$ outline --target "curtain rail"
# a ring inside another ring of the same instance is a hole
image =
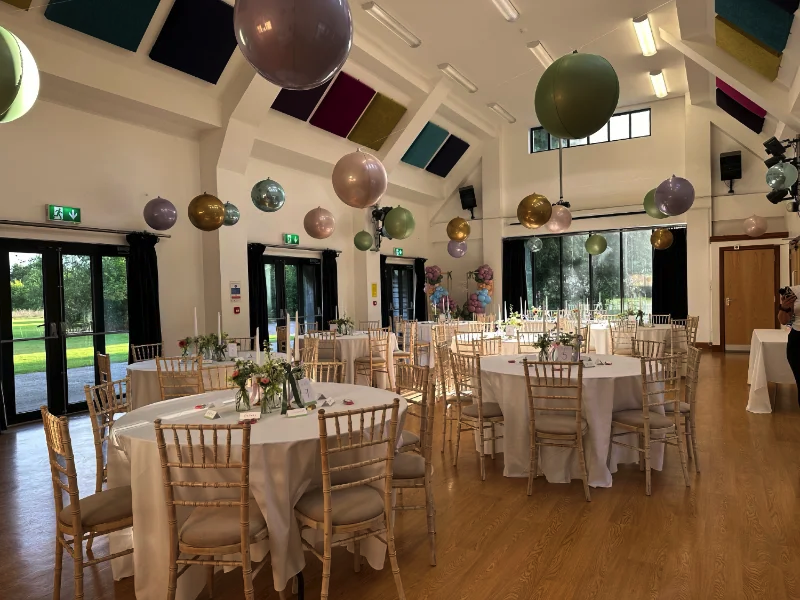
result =
[[[342,251],[334,249],[326,248],[317,248],[298,246],[292,246],[277,244],[262,244],[267,248],[280,249],[290,251],[294,250],[299,251],[317,252],[318,253],[325,251],[332,251],[336,252],[337,256],[341,255]]]
[[[100,228],[90,227],[78,225],[73,226],[67,225],[59,225],[52,223],[46,223],[6,220],[0,220],[0,226],[15,226],[37,228],[44,228],[55,229],[65,231],[78,231],[98,233],[106,233],[124,235],[135,233],[146,233],[161,238],[172,238],[169,234],[156,233],[133,230],[127,230]]]

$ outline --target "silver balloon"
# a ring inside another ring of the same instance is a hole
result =
[[[254,205],[260,210],[264,212],[275,212],[282,208],[286,200],[285,192],[280,184],[270,179],[266,179],[255,184],[251,191],[251,198]]]
[[[234,32],[238,45],[248,62],[267,80],[281,87],[296,90],[312,89],[328,81],[341,69],[348,57],[352,46],[353,29],[351,13],[347,0],[236,0],[234,11]]]
[[[656,188],[655,195],[655,203],[656,207],[660,212],[669,216],[676,216],[687,212],[693,204],[695,197],[695,191],[693,186],[687,179],[674,176],[664,181]]]
[[[240,211],[236,206],[229,202],[225,203],[225,215],[223,223],[224,226],[232,226],[239,222],[240,216]]]
[[[552,214],[550,220],[545,224],[545,228],[554,233],[560,233],[565,231],[570,227],[572,220],[571,212],[564,206],[556,204],[552,208]]]
[[[325,239],[331,236],[335,229],[335,219],[332,213],[325,209],[319,208],[313,209],[306,214],[303,225],[306,233],[313,238],[318,239]]]
[[[541,250],[543,246],[543,242],[538,237],[532,237],[526,241],[525,245],[529,252],[535,253]]]
[[[766,182],[772,189],[779,190],[790,188],[798,179],[798,171],[796,167],[790,163],[779,163],[769,168],[766,173]]]
[[[467,250],[467,242],[462,242],[450,240],[448,243],[447,249],[450,256],[454,258],[461,258],[466,254]]]
[[[368,153],[358,151],[343,156],[335,165],[332,175],[332,182],[335,193],[347,205],[357,208],[364,208],[375,205],[387,191],[388,180],[386,171],[380,160]]]
[[[145,220],[148,226],[155,230],[162,231],[170,229],[177,222],[177,211],[175,206],[170,201],[160,197],[156,197],[148,202],[144,207],[143,214]]]
[[[765,218],[757,215],[754,215],[744,220],[743,224],[745,233],[749,236],[754,237],[758,237],[762,235],[767,231],[768,225]]]

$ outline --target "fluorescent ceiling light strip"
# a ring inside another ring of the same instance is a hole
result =
[[[503,107],[497,103],[491,103],[486,105],[497,114],[503,118],[508,122],[512,124],[516,122],[516,118]]]
[[[662,71],[660,70],[658,71],[653,71],[649,74],[654,91],[655,95],[659,98],[663,98],[668,95],[668,91],[665,79]]]
[[[544,47],[541,41],[536,40],[528,44],[528,49],[530,50],[543,66],[546,69],[554,62],[553,59]]]
[[[510,0],[492,0],[492,1],[505,20],[512,22],[516,21],[519,17],[520,13],[511,2]]]
[[[438,64],[438,67],[443,73],[466,89],[470,93],[475,93],[478,89],[478,87],[458,70],[448,63]]]
[[[361,6],[367,13],[399,37],[408,45],[412,48],[418,48],[421,44],[421,40],[375,2],[367,2]]]
[[[643,56],[651,56],[657,53],[657,48],[648,14],[643,16],[633,19],[633,24]]]

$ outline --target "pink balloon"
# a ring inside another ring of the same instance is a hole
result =
[[[313,238],[318,239],[325,239],[331,236],[335,229],[335,219],[332,213],[325,209],[319,208],[313,209],[306,214],[303,223],[305,231]]]
[[[357,208],[364,208],[375,205],[386,192],[388,185],[388,177],[385,169],[381,162],[374,156],[365,152],[358,151],[343,156],[335,165],[332,175],[332,182],[335,193],[342,201],[349,206]]]
[[[744,230],[746,234],[752,237],[758,237],[764,234],[767,230],[768,226],[765,218],[757,215],[754,215],[744,220]]]
[[[475,302],[479,299],[478,298],[477,294],[474,293],[470,295],[470,300],[474,302]]]
[[[570,226],[572,221],[572,217],[570,211],[566,207],[559,205],[554,205],[552,208],[552,214],[550,219],[545,226],[548,230],[554,233],[560,233],[567,230]]]

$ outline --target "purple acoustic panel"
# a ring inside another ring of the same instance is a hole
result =
[[[375,90],[344,72],[340,72],[330,89],[310,120],[311,124],[341,137],[347,137],[375,94]]]
[[[724,92],[728,96],[736,101],[751,112],[759,117],[766,117],[767,111],[749,99],[719,78],[716,78],[716,87]]]
[[[271,107],[273,109],[303,121],[307,121],[311,115],[330,84],[330,80],[315,88],[307,90],[296,90],[282,89],[277,96]]]

